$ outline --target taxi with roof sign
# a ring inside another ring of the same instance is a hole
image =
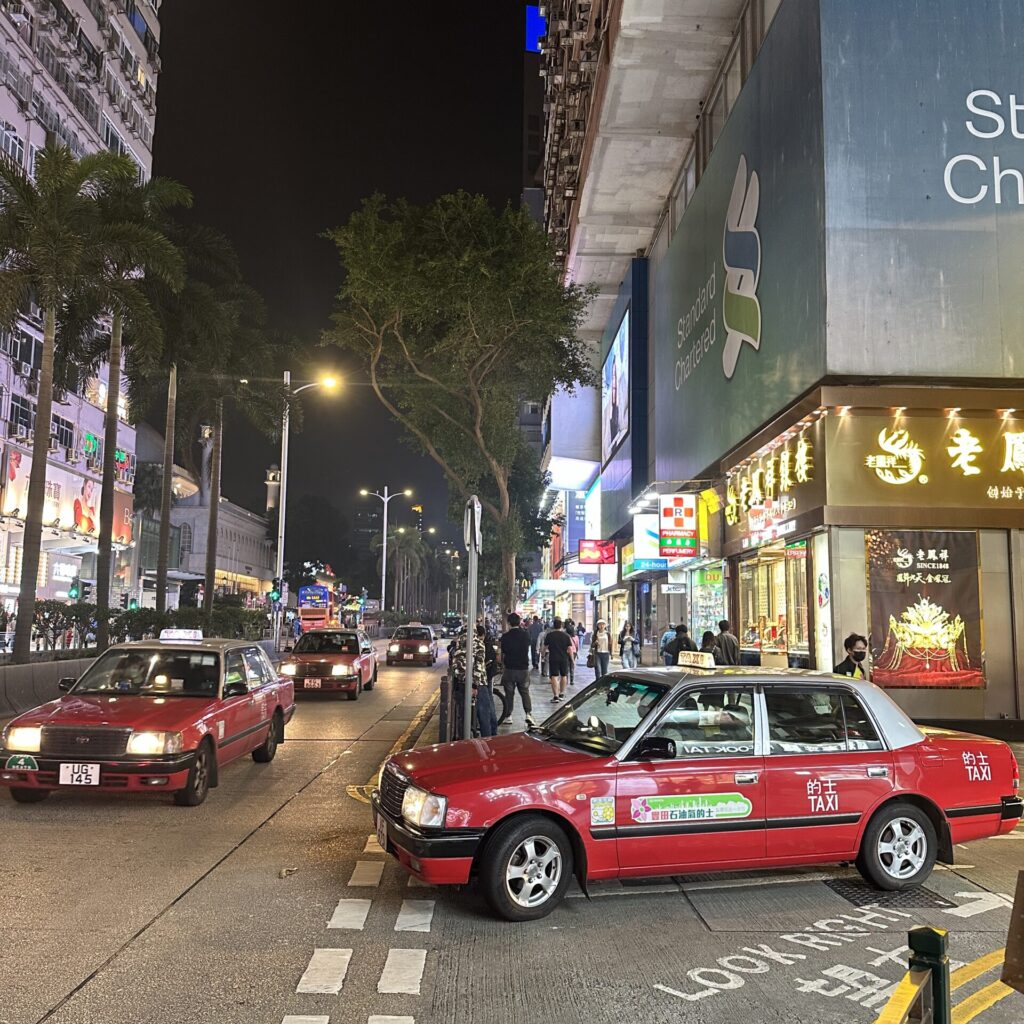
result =
[[[574,875],[583,889],[594,880],[851,862],[878,889],[897,890],[923,884],[938,860],[951,865],[959,843],[1011,832],[1022,815],[1018,765],[1009,746],[998,740],[954,731],[919,728],[883,690],[865,681],[813,671],[715,667],[711,654],[681,652],[681,666],[613,672],[581,691],[542,724],[520,733],[402,751],[387,758],[371,802],[379,844],[413,874],[429,884],[463,884],[475,879],[488,903],[501,917],[517,921],[542,918],[561,901]]]
[[[254,642],[204,638],[199,630],[163,630],[158,641],[146,640],[114,645],[97,658],[79,679],[61,679],[62,696],[15,718],[4,728],[0,742],[0,785],[8,787],[15,802],[37,803],[56,790],[173,792],[176,803],[190,807],[202,803],[228,763],[248,753],[259,763],[272,761],[295,709],[293,682],[276,672],[265,652]]]

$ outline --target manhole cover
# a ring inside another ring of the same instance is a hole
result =
[[[912,909],[947,909],[957,906],[928,888],[920,887],[890,892],[879,890],[862,881],[854,879],[835,879],[824,882],[826,886],[855,906],[860,907],[871,906]]]

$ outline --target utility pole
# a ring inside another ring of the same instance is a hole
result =
[[[466,501],[464,521],[464,538],[468,555],[466,629],[466,677],[464,681],[463,738],[469,740],[472,736],[472,686],[475,665],[474,650],[476,620],[478,572],[478,562],[481,545],[481,505],[477,496],[473,495]]]

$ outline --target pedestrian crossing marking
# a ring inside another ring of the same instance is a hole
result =
[[[327,926],[329,929],[363,930],[372,901],[368,899],[340,899]]]
[[[425,966],[426,950],[420,949],[391,949],[388,953],[386,963],[377,987],[378,994],[404,994],[419,995],[421,981]]]
[[[367,854],[383,854],[386,852],[381,848],[375,834],[368,837],[362,853]]]
[[[348,883],[349,887],[377,887],[380,883],[384,867],[384,861],[357,861]]]
[[[296,988],[296,993],[329,994],[336,994],[341,991],[353,952],[353,949],[316,948],[305,971]]]
[[[435,905],[434,900],[403,900],[394,930],[400,932],[429,932]]]
[[[286,1015],[282,1020],[282,1024],[329,1024],[329,1017],[324,1015],[317,1016],[299,1015]]]

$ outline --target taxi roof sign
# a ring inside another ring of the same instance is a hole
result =
[[[713,669],[717,667],[712,653],[705,652],[679,651],[677,663],[679,666],[706,669]]]
[[[160,642],[202,642],[204,638],[203,633],[201,629],[168,628],[161,630],[159,637]]]

